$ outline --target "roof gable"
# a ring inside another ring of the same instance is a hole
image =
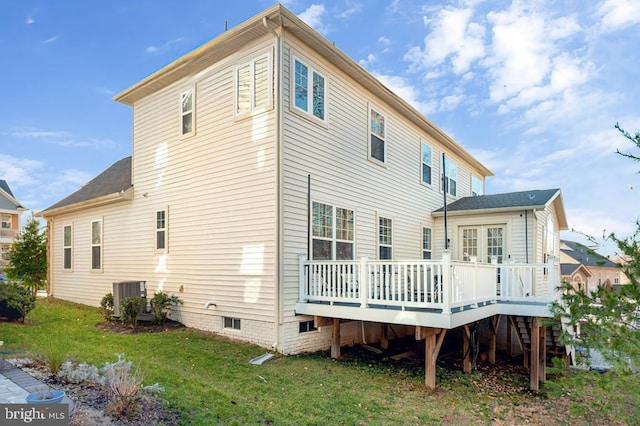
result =
[[[116,162],[100,174],[78,190],[67,197],[37,214],[41,216],[50,216],[57,212],[89,204],[93,201],[98,201],[107,196],[113,196],[117,199],[132,187],[131,176],[131,155]]]
[[[580,243],[566,240],[561,240],[561,251],[568,256],[575,260],[575,261],[588,267],[602,267],[617,268],[616,264],[607,258],[584,245]]]
[[[6,210],[10,210],[21,211],[26,210],[15,198],[8,184],[5,179],[0,179],[0,209]]]

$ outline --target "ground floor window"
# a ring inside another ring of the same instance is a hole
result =
[[[422,259],[432,259],[432,229],[428,227],[422,227]]]
[[[379,217],[379,226],[378,230],[379,240],[379,259],[392,259],[392,219],[383,217]]]
[[[354,211],[352,210],[317,202],[313,202],[312,209],[312,253],[313,259],[320,260],[349,260],[354,258]]]
[[[306,321],[303,321],[299,323],[299,333],[301,333],[315,331],[318,329],[314,326],[314,320],[310,320]]]
[[[241,329],[241,320],[238,318],[228,317],[224,317],[223,320],[223,324],[224,328],[239,330]]]

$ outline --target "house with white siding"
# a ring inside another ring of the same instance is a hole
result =
[[[20,216],[26,209],[16,199],[9,185],[6,180],[0,179],[0,275],[4,275],[4,268],[9,265],[8,253],[11,246],[14,242],[18,234],[20,226]]]
[[[427,342],[427,386],[435,385],[435,358],[447,330],[461,328],[468,337],[469,323],[489,322],[494,353],[500,315],[525,315],[531,339],[515,331],[525,356],[531,354],[532,382],[538,383],[545,345],[539,345],[539,317],[550,316],[546,307],[558,282],[559,231],[567,226],[561,194],[558,189],[484,196],[484,180],[493,174],[464,148],[331,43],[281,5],[276,5],[186,54],[114,97],[133,109],[132,156],[119,161],[75,193],[41,212],[49,227],[49,290],[52,296],[96,306],[117,281],[144,281],[149,296],[159,290],[178,296],[184,303],[174,308],[173,317],[188,326],[215,332],[288,354],[331,348],[332,356],[339,356],[340,346],[376,342],[388,347],[389,336],[412,335]]]

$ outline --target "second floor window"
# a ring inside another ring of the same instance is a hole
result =
[[[238,67],[236,71],[236,115],[248,114],[267,107],[271,104],[271,93],[269,75],[269,57],[265,55],[257,58],[249,62]]]
[[[11,215],[7,215],[3,214],[2,216],[1,214],[1,228],[4,229],[12,229],[12,219]]]
[[[73,245],[72,234],[72,225],[66,225],[63,229],[63,269],[69,270],[72,269],[72,254],[73,248],[72,243]]]
[[[484,194],[484,188],[482,179],[474,175],[471,176],[472,196],[479,196]]]
[[[431,184],[432,174],[432,151],[430,146],[423,142],[421,147],[421,151],[422,171],[421,170],[422,178],[422,182],[426,184]]]
[[[370,158],[374,159],[383,163],[385,163],[386,155],[386,140],[385,117],[383,115],[372,108],[370,108],[370,139],[369,154]]]
[[[181,94],[181,136],[187,136],[193,134],[194,128],[194,93],[193,89],[189,89]]]
[[[101,270],[102,268],[102,221],[92,221],[91,224],[91,270]]]
[[[449,194],[453,196],[457,196],[457,164],[445,157],[444,166],[444,178],[442,184],[442,190]]]
[[[324,122],[326,119],[325,105],[326,99],[326,84],[324,76],[299,60],[295,58],[294,63],[294,104],[296,108]]]

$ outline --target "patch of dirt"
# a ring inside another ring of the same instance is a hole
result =
[[[128,325],[124,324],[120,321],[107,321],[96,325],[97,329],[102,331],[119,334],[130,334],[151,333],[155,333],[184,328],[185,326],[178,322],[168,320],[163,324],[155,324],[149,321],[139,321],[134,329]]]

